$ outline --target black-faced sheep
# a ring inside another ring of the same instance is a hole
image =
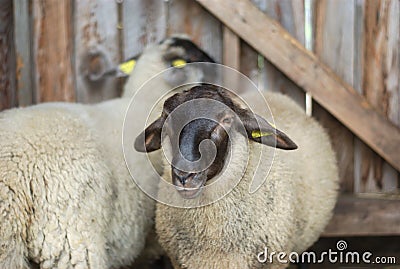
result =
[[[336,200],[338,185],[338,175],[336,161],[327,134],[315,120],[306,116],[302,109],[287,97],[279,94],[265,94],[277,127],[284,132],[278,130],[266,120],[265,105],[259,93],[248,93],[246,97],[253,100],[251,109],[261,115],[254,113],[241,104],[238,98],[224,89],[209,85],[202,85],[174,95],[165,102],[162,115],[138,137],[135,144],[136,150],[149,152],[163,147],[171,156],[171,165],[166,165],[164,175],[166,180],[173,185],[160,184],[159,199],[175,205],[179,203],[182,207],[174,207],[164,203],[158,203],[156,211],[156,230],[161,244],[171,259],[175,269],[182,268],[198,269],[207,268],[231,268],[244,269],[285,267],[289,264],[281,264],[275,259],[273,264],[260,263],[256,256],[267,247],[270,252],[302,252],[315,242],[331,217]],[[205,98],[226,106],[212,105],[208,107],[191,105],[182,115],[201,115],[204,108],[212,119],[194,118],[185,125],[179,126],[181,118],[173,115],[174,111],[186,103]],[[258,190],[253,193],[249,192],[256,169],[268,177]],[[267,159],[274,150],[270,147],[277,147],[272,165],[260,165],[260,155]],[[161,143],[160,130],[164,124],[164,131],[170,142]],[[215,145],[208,149],[200,144],[209,139]],[[210,162],[208,151],[215,151]]]

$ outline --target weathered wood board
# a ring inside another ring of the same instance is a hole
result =
[[[118,8],[119,4],[115,1],[102,0],[98,1],[81,1],[77,0],[73,2],[75,6],[74,11],[75,32],[73,40],[75,47],[75,54],[74,69],[76,80],[77,101],[85,103],[93,103],[119,96],[121,91],[121,86],[116,78],[108,76],[101,76],[104,72],[116,66],[122,60],[122,56],[120,50],[120,24]]]
[[[13,2],[6,0],[0,0],[0,111],[11,107],[15,106],[17,101],[16,99],[15,84],[15,58],[14,53],[13,30]]]
[[[366,236],[389,235],[400,235],[400,210],[398,210],[400,205],[400,199],[389,199],[384,197],[378,198],[365,198],[346,195],[340,197],[334,211],[334,216],[326,228],[323,236]]]
[[[36,92],[35,94],[36,102],[61,101],[75,101],[76,97],[74,85],[73,67],[72,63],[73,59],[73,39],[71,38],[73,29],[71,20],[72,8],[72,3],[69,1],[35,0],[32,2],[33,30],[33,61],[35,73],[34,76],[34,81]]]
[[[158,42],[165,38],[167,29],[168,5],[168,1],[152,0],[145,1],[123,1],[123,28],[124,40],[123,44],[124,58],[126,59],[141,53],[144,47],[149,44]]]
[[[16,87],[18,106],[27,106],[32,104],[36,98],[35,97],[35,86],[32,80],[33,76],[32,51],[31,47],[32,41],[31,24],[29,10],[29,2],[24,0],[17,0],[13,2],[14,16],[14,26],[14,34],[15,56],[16,68],[15,66],[16,78]]]
[[[227,66],[228,66],[237,70],[240,68],[240,41],[239,37],[228,28],[224,26],[223,31],[223,48],[224,46],[223,55],[223,59],[222,63]]]
[[[186,34],[192,38],[194,42],[200,46],[212,57],[218,62],[222,62],[222,25],[220,21],[213,16],[195,1],[179,0],[169,0],[168,15],[167,35],[179,33]]]
[[[304,28],[305,24],[304,11],[304,0],[253,0],[252,2],[262,11],[273,19],[280,23],[286,30],[302,44],[304,45],[305,37]],[[261,58],[258,65],[260,74],[258,82],[259,88],[269,91],[280,92],[291,97],[294,100],[305,109],[305,93],[294,83],[266,58]]]
[[[320,59],[337,73],[343,80],[351,85],[354,85],[354,65],[353,61],[354,57],[354,27],[349,27],[349,25],[354,25],[355,7],[355,0],[322,0],[313,2],[314,26],[314,50],[316,54]],[[343,125],[321,106],[317,103],[313,103],[313,114],[323,126],[327,129],[333,143],[334,150],[335,150],[339,168],[339,177],[341,181],[341,190],[345,192],[353,192],[354,176],[354,135]]]
[[[354,50],[359,53],[359,59],[357,69],[357,89],[368,101],[372,106],[394,124],[400,127],[400,68],[399,55],[400,51],[399,47],[400,37],[400,5],[399,1],[393,0],[383,0],[379,1],[358,1],[357,4],[359,11],[357,18],[361,21],[357,38],[359,42]],[[391,192],[399,190],[400,174],[390,165],[363,143],[357,139],[355,144],[356,172],[354,178],[356,192]]]

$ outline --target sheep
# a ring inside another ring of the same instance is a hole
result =
[[[287,264],[278,262],[275,258],[272,263],[259,263],[257,256],[267,248],[269,252],[302,252],[315,242],[331,217],[337,196],[338,174],[335,157],[327,134],[315,120],[306,116],[300,107],[284,95],[273,93],[264,93],[271,109],[275,122],[283,131],[278,130],[266,120],[265,105],[259,93],[250,92],[242,95],[247,100],[252,100],[252,109],[260,115],[254,113],[243,105],[235,95],[220,87],[205,84],[174,95],[165,101],[162,115],[135,139],[135,149],[140,152],[151,152],[163,147],[166,155],[170,155],[170,164],[165,160],[164,180],[169,184],[160,183],[158,197],[161,202],[156,204],[156,230],[160,243],[170,258],[175,269],[182,268],[198,269],[203,268],[285,268]],[[212,119],[196,119],[191,121],[174,113],[179,106],[189,116],[202,114],[205,105],[190,104],[190,110],[181,107],[193,99],[200,103],[201,97],[225,105],[220,106],[213,103],[205,108]],[[248,192],[257,168],[267,174],[267,170],[271,169],[266,180],[255,193]],[[262,164],[258,166],[260,152],[266,159],[272,148],[277,148],[272,166]],[[161,144],[159,135],[162,124],[169,141]],[[202,149],[201,142],[211,140],[216,146]],[[213,160],[206,153],[214,150]]]
[[[42,268],[116,268],[132,264],[143,248],[146,236],[153,224],[154,212],[154,201],[139,189],[133,182],[124,161],[121,138],[123,121],[131,97],[143,82],[170,66],[173,59],[182,59],[186,61],[202,61],[207,55],[188,40],[173,36],[145,50],[137,62],[136,66],[129,78],[123,97],[93,105],[62,103],[50,103],[0,112],[0,268],[29,268],[31,263],[36,263]],[[134,166],[145,167],[146,157],[134,159]],[[160,87],[168,87],[171,81],[166,80]],[[190,72],[182,78],[194,78]],[[178,75],[188,71],[180,68]],[[149,177],[147,173],[143,173],[143,177]]]
[[[108,168],[100,145],[97,141],[97,134],[88,128],[90,118],[85,107],[78,105],[56,104],[45,104],[22,109],[13,109],[1,113],[0,120],[0,235],[1,239],[0,260],[0,268],[29,268],[28,260],[40,264],[40,268],[107,268],[107,240],[103,234],[110,225],[112,209],[109,205],[114,203],[118,190],[114,187],[112,171]]]
[[[136,91],[149,79],[160,73],[169,67],[174,66],[176,61],[179,64],[198,62],[204,62],[215,63],[214,59],[192,42],[187,35],[180,34],[176,34],[165,40],[160,44],[147,47],[146,52],[141,55],[141,61],[137,62],[133,71],[134,75],[129,76],[127,82],[125,83],[122,95],[123,98],[130,98],[135,95]],[[200,70],[192,69],[188,71],[180,68],[170,69],[171,72],[166,72],[164,78],[167,83],[169,89],[171,85],[180,85],[186,82],[200,81],[203,80],[204,70]],[[155,91],[149,93],[150,95],[154,94],[156,98],[160,97],[159,92]]]

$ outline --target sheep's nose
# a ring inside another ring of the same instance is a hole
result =
[[[189,179],[194,176],[194,173],[188,173],[175,168],[172,168],[172,172],[174,177],[184,186],[188,180]]]

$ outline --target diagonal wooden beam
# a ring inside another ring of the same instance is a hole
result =
[[[235,33],[258,51],[307,92],[311,93],[315,99],[333,115],[395,168],[400,172],[400,130],[386,118],[374,110],[368,102],[349,85],[343,81],[330,69],[325,65],[312,53],[308,51],[277,22],[268,17],[247,0],[196,0],[213,14]]]

